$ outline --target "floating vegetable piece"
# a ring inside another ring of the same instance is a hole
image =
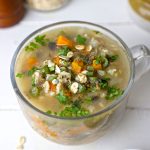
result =
[[[79,60],[78,62],[78,60],[74,60],[71,65],[72,67],[73,72],[78,73],[80,73],[82,69],[84,64],[83,63],[83,62]]]
[[[53,58],[54,63],[57,65],[61,64],[60,63],[60,59],[59,56],[57,56]]]
[[[57,41],[57,45],[60,46],[67,46],[71,48],[72,48],[74,44],[73,45],[73,41],[70,40],[66,37],[62,35],[60,35],[59,37],[58,35]]]
[[[102,69],[102,65],[101,64],[96,62],[96,60],[93,60],[93,64],[92,65],[95,70],[98,70]]]
[[[76,40],[77,43],[80,44],[85,44],[86,40],[86,38],[80,35],[77,35]]]
[[[59,101],[59,102],[63,104],[67,104],[69,101],[69,97],[64,94],[63,90],[61,91],[60,91],[58,95],[56,97]]]
[[[29,57],[26,62],[24,68],[26,70],[30,70],[31,69],[38,64],[38,61],[36,57]]]

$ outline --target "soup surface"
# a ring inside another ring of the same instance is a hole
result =
[[[49,114],[56,115],[62,117],[79,117],[88,115],[99,111],[109,105],[119,97],[122,95],[126,87],[127,87],[130,74],[128,59],[123,49],[118,43],[100,32],[91,30],[87,28],[75,27],[66,27],[64,28],[52,30],[36,37],[25,46],[20,52],[17,58],[15,69],[16,79],[19,88],[22,93],[30,103],[39,109]]]

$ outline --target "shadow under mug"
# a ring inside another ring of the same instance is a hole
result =
[[[133,48],[129,49],[125,43],[113,32],[99,25],[87,22],[79,21],[67,21],[65,22],[60,22],[48,25],[39,29],[32,33],[26,38],[22,42],[18,47],[13,57],[10,68],[10,74],[12,85],[17,97],[22,110],[26,118],[33,129],[39,133],[44,137],[49,140],[51,140],[57,143],[64,144],[73,144],[71,145],[83,144],[91,142],[95,140],[109,132],[114,128],[117,127],[118,122],[121,120],[125,111],[126,105],[131,88],[134,82],[140,78],[143,74],[149,70],[150,66],[150,52],[148,48],[144,45],[134,46]],[[38,35],[54,29],[66,27],[73,27],[71,26],[85,27],[94,30],[100,31],[100,32],[116,41],[124,51],[127,56],[130,66],[130,77],[128,85],[123,95],[113,102],[108,106],[96,113],[85,117],[77,118],[62,118],[57,116],[49,115],[30,104],[26,98],[22,94],[19,89],[15,79],[15,65],[17,57],[23,47],[31,41],[34,37]]]

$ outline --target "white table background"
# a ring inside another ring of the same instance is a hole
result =
[[[18,24],[12,27],[4,29],[0,29],[0,150],[15,150],[18,140],[21,135],[26,136],[27,140],[25,146],[25,150],[61,150],[59,149],[68,150],[122,150],[130,148],[135,148],[145,150],[150,150],[150,71],[141,79],[135,85],[132,90],[127,109],[127,111],[123,120],[113,132],[111,135],[107,135],[91,144],[78,146],[65,146],[56,144],[46,140],[33,131],[28,124],[20,110],[19,106],[12,88],[9,75],[9,70],[11,59],[19,43],[29,34],[33,31],[43,26],[57,21],[72,20],[81,20],[93,22],[104,26],[110,29],[119,35],[127,44],[130,47],[137,44],[144,44],[150,47],[150,33],[149,33],[138,27],[134,24],[128,15],[127,2],[126,0],[73,0],[67,6],[57,11],[46,13],[37,12],[33,11],[28,11],[24,19]]]

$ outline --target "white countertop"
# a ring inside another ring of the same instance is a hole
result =
[[[91,144],[79,146],[65,146],[56,144],[52,142],[48,141],[40,136],[31,129],[21,112],[10,82],[9,72],[10,62],[13,55],[19,43],[30,33],[38,28],[43,26],[57,21],[72,20],[80,20],[93,22],[104,26],[110,29],[119,35],[127,44],[130,47],[137,44],[146,44],[150,49],[150,34],[142,29],[136,26],[130,19],[128,15],[126,0],[73,0],[67,6],[57,11],[46,13],[37,12],[33,11],[28,11],[24,19],[18,24],[10,28],[0,29],[0,120],[0,150],[15,150],[18,140],[21,135],[26,136],[27,140],[25,146],[25,150],[61,150],[59,149],[68,150],[114,150],[135,149],[150,150],[150,91],[150,71],[141,79],[135,85],[132,90],[127,109],[127,111],[123,120],[113,132],[109,136],[105,136]]]

